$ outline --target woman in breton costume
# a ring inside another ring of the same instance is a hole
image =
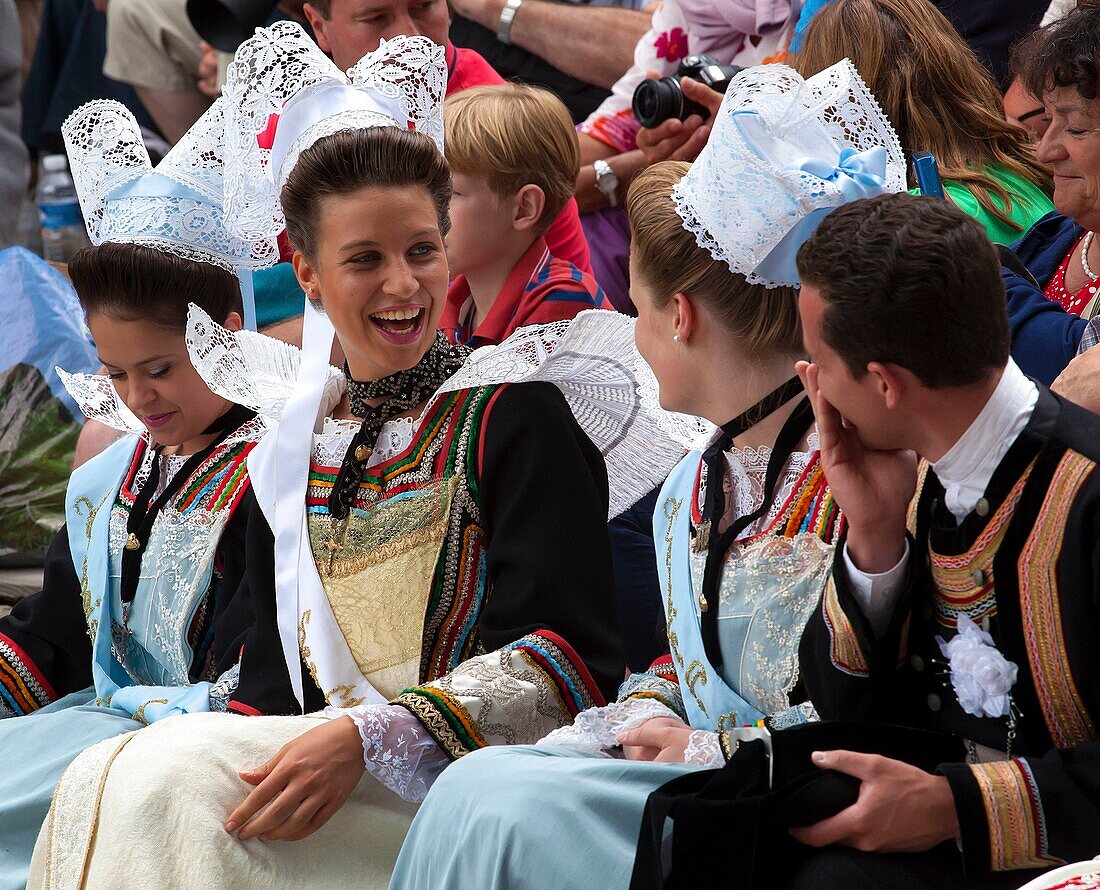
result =
[[[385,885],[416,803],[447,764],[485,745],[531,743],[612,694],[622,678],[606,520],[630,503],[608,499],[608,467],[631,467],[641,496],[683,455],[639,409],[629,319],[602,311],[613,319],[517,333],[510,343],[470,357],[435,331],[449,282],[444,250],[451,177],[441,154],[444,51],[422,37],[388,41],[343,75],[295,25],[282,22],[241,45],[227,79],[226,152],[236,160],[224,200],[237,229],[273,249],[285,221],[307,302],[301,368],[277,400],[251,390],[252,366],[263,361],[252,339],[232,335],[197,312],[189,334],[194,362],[213,388],[257,409],[273,426],[249,458],[250,475],[275,540],[248,550],[248,579],[257,625],[271,630],[265,644],[244,650],[238,698],[281,699],[280,713],[326,712],[308,717],[208,717],[195,727],[166,725],[146,744],[140,735],[111,753],[114,765],[61,787],[51,829],[39,843],[38,858],[50,886],[117,884],[135,871],[156,886],[242,885],[262,878],[270,886]],[[334,330],[345,358],[343,402],[326,418],[324,402]],[[257,150],[256,132],[274,128],[269,157]],[[94,814],[84,831],[67,833],[81,809]],[[167,857],[183,829],[189,845]]]
[[[730,730],[763,721],[775,729],[816,718],[799,681],[798,641],[826,583],[842,521],[820,468],[811,411],[792,366],[802,354],[794,254],[824,215],[844,202],[904,188],[905,162],[895,133],[847,60],[807,81],[779,64],[747,69],[735,79],[723,101],[708,144],[693,166],[668,161],[637,177],[626,202],[632,230],[632,296],[638,308],[637,347],[657,376],[663,408],[701,415],[720,426],[707,448],[691,451],[670,474],[658,498],[653,531],[671,653],[624,683],[617,702],[579,714],[573,725],[553,732],[536,746],[480,751],[441,776],[415,819],[397,864],[391,888],[625,887],[629,884],[643,810],[651,791],[690,770],[725,763]]]
[[[0,747],[8,754],[0,785],[0,888],[24,887],[35,841],[62,771],[87,747],[170,716],[232,708],[240,650],[251,628],[251,608],[236,595],[244,573],[245,530],[251,515],[258,515],[244,460],[264,429],[253,413],[210,391],[191,365],[184,339],[189,299],[233,328],[241,327],[242,297],[234,272],[254,264],[251,248],[225,231],[221,207],[221,102],[211,109],[153,171],[132,114],[117,102],[99,101],[76,110],[62,128],[92,244],[75,256],[68,267],[107,376],[59,374],[86,416],[126,433],[115,444],[73,472],[66,494],[66,523],[48,552],[41,592],[20,602],[0,623],[0,719]]]

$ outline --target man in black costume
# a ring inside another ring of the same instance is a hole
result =
[[[814,764],[860,779],[859,801],[831,817],[792,832],[801,843],[822,849],[803,858],[793,884],[818,887],[1019,886],[1036,870],[1100,853],[1100,670],[1093,650],[1100,628],[1100,417],[1058,398],[1023,375],[1012,361],[997,255],[979,225],[948,202],[900,194],[852,203],[830,214],[799,252],[800,308],[809,362],[798,367],[816,408],[823,468],[849,526],[820,606],[804,634],[800,653],[804,681],[821,718],[916,726],[965,738],[967,760],[941,764],[935,774],[881,756],[842,751],[816,752]]]

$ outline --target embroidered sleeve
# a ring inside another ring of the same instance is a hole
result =
[[[387,704],[370,704],[348,709],[326,708],[325,716],[331,718],[349,716],[356,724],[363,744],[365,769],[379,782],[406,800],[417,803],[423,801],[435,780],[450,761],[430,734],[426,732],[416,717],[403,707]]]
[[[394,701],[412,712],[449,757],[454,760],[473,750],[493,744],[532,744],[554,729],[569,724],[579,712],[602,702],[599,690],[580,658],[565,641],[548,631],[538,631],[498,650],[465,661],[444,677],[403,691]]]
[[[827,581],[822,601],[822,616],[829,635],[830,647],[830,658],[835,668],[852,676],[865,677],[869,675],[869,660],[852,620],[841,604],[835,576],[831,574]]]
[[[819,605],[811,615],[801,639],[799,650],[802,677],[809,697],[821,718],[828,720],[872,720],[896,722],[904,718],[897,711],[899,699],[892,683],[896,669],[907,659],[908,627],[913,602],[926,581],[921,569],[925,560],[909,537],[910,558],[895,604],[881,636],[877,634],[854,593],[843,559],[835,559],[832,570],[826,581]],[[845,546],[843,536],[837,543],[838,548]]]
[[[80,582],[70,552],[67,529],[63,527],[54,538],[45,558],[42,590],[25,597],[15,604],[10,613],[0,618],[0,718],[27,714],[71,693],[92,685],[91,666],[91,644]]]
[[[687,723],[681,691],[671,655],[665,655],[655,661],[647,671],[633,674],[622,685],[619,692],[618,701],[634,699],[654,699],[659,701]]]
[[[962,844],[967,874],[1050,867],[1063,861],[1050,853],[1050,840],[1043,800],[1031,765],[1024,759],[974,764],[954,764],[941,767],[951,786],[959,817]]]
[[[229,704],[239,684],[240,666],[238,662],[219,676],[212,686],[209,692],[210,710],[217,712],[226,712],[230,710]]]
[[[0,718],[25,715],[48,704],[57,698],[51,687],[29,656],[10,638],[0,632]]]

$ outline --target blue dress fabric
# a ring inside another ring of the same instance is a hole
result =
[[[223,709],[237,675],[232,667],[215,683],[192,680],[193,663],[204,663],[209,649],[209,636],[195,637],[210,596],[219,590],[214,575],[215,557],[223,530],[248,481],[242,463],[248,442],[216,448],[158,514],[149,531],[133,602],[123,609],[120,582],[130,492],[137,487],[136,478],[156,457],[133,436],[126,436],[72,474],[65,499],[69,551],[81,585],[80,594],[92,643],[91,688],[70,693],[30,712],[0,719],[0,748],[11,759],[0,773],[0,890],[24,888],[35,843],[61,774],[83,750],[103,740],[138,729],[168,715]],[[218,505],[195,493],[202,482],[217,489]],[[26,670],[31,666],[12,662],[7,667]]]
[[[1049,300],[1035,284],[1045,288],[1065,257],[1084,233],[1084,229],[1074,220],[1055,211],[1043,217],[1011,248],[1034,279],[1034,283],[1010,268],[1002,267],[1001,272],[1006,291],[1006,306],[1012,339],[1011,355],[1024,373],[1048,387],[1076,354],[1088,324],[1086,320],[1066,311],[1056,302]]]
[[[505,890],[529,887],[582,888],[628,888],[645,801],[654,789],[698,766],[619,760],[543,746],[487,747],[464,757],[444,770],[415,818],[396,865],[389,890],[478,888],[482,890]]]
[[[797,478],[783,504],[760,534],[738,541],[727,560],[716,603],[723,665],[717,670],[707,659],[702,640],[698,595],[706,553],[697,545],[705,469],[698,451],[690,453],[668,478],[657,500],[653,528],[660,585],[677,682],[662,691],[639,674],[625,683],[619,698],[656,698],[687,718],[693,729],[720,732],[776,713],[801,722],[808,709],[784,707],[798,678],[797,649],[802,629],[819,596],[832,563],[834,534],[841,523],[814,453],[795,472]],[[437,780],[411,826],[390,883],[391,890],[482,888],[494,890],[535,886],[625,888],[629,885],[643,811],[649,795],[662,785],[702,766],[636,761],[542,744],[483,748],[450,765]]]
[[[25,887],[30,860],[40,828],[47,814],[54,789],[62,773],[83,750],[97,742],[143,727],[126,712],[97,706],[93,688],[71,694],[25,716],[0,720],[0,748],[19,765],[15,769],[10,765],[0,772],[0,890],[13,890]]]

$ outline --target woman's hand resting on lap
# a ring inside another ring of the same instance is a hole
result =
[[[640,725],[618,736],[618,740],[622,745],[626,759],[633,760],[679,763],[684,763],[685,751],[693,731],[689,725],[675,717],[653,717]]]
[[[357,726],[350,717],[341,717],[318,726],[285,745],[268,761],[255,769],[239,773],[241,779],[255,787],[245,800],[228,816],[224,828],[242,840],[258,837],[264,840],[298,840],[318,831],[346,801],[364,773],[363,747]]]

